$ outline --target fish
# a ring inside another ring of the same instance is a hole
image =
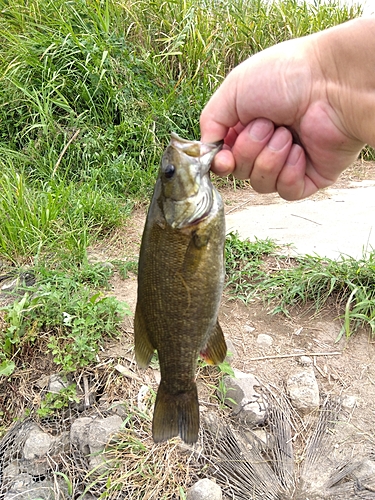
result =
[[[199,406],[196,379],[197,361],[200,355],[210,364],[221,364],[225,358],[227,349],[222,329],[218,321],[218,314],[223,289],[225,270],[224,264],[225,222],[223,200],[210,180],[210,166],[215,154],[222,148],[222,143],[207,143],[185,140],[172,132],[170,142],[163,154],[144,228],[139,255],[137,301],[134,322],[135,357],[139,368],[147,368],[155,351],[158,355],[161,377],[154,408],[152,426],[152,434],[155,444],[179,435],[185,443],[191,444],[197,442],[199,430]]]

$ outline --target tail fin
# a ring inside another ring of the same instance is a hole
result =
[[[164,383],[161,381],[157,394],[154,411],[152,430],[153,434],[153,438],[155,442],[162,442],[178,435],[187,443],[193,443],[197,441],[199,428],[199,406],[196,382],[192,383],[191,390],[177,394],[172,394],[167,391]]]

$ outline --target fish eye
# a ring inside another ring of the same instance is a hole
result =
[[[172,164],[167,164],[164,170],[164,173],[165,177],[169,179],[172,178],[175,172],[175,166]]]

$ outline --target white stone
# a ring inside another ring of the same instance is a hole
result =
[[[313,360],[308,356],[301,356],[299,359],[299,363],[303,366],[309,366],[313,364]]]
[[[112,435],[120,430],[123,420],[119,415],[113,415],[106,418],[98,418],[94,419],[89,417],[82,417],[75,420],[72,425],[70,435],[72,444],[74,444],[79,447],[80,451],[86,455],[96,453],[102,451]]]
[[[205,478],[200,480],[191,487],[187,492],[187,500],[222,500],[222,492],[220,487],[210,479]]]
[[[294,407],[304,413],[308,413],[318,408],[319,406],[319,390],[312,365],[307,367],[298,367],[291,373],[287,381],[287,391]]]
[[[49,378],[49,392],[56,394],[57,394],[62,390],[68,387],[69,383],[60,376],[60,375],[56,374],[52,374]]]
[[[47,454],[54,439],[48,434],[39,429],[32,429],[27,438],[24,444],[23,450],[23,454],[25,459],[30,460],[43,456]]]
[[[89,438],[90,429],[90,425],[94,418],[88,417],[81,417],[73,421],[71,426],[70,435],[70,439],[72,444],[77,446],[82,453],[86,455],[90,454],[90,449],[88,444]]]
[[[266,334],[259,334],[257,338],[257,344],[261,347],[266,348],[271,346],[273,342],[273,340],[271,336]]]
[[[349,395],[345,395],[342,399],[341,403],[343,408],[347,410],[351,410],[355,408],[357,405],[358,404],[356,396]]]
[[[247,324],[245,324],[244,327],[244,331],[247,333],[252,333],[255,329],[255,327],[253,327]]]
[[[89,433],[88,444],[90,448],[90,453],[94,453],[102,451],[110,439],[111,435],[117,433],[120,429],[123,421],[119,415],[113,415],[107,418],[99,419],[94,419],[90,425]]]
[[[249,424],[259,424],[264,422],[266,411],[268,405],[264,398],[254,387],[262,385],[254,375],[242,372],[238,370],[234,369],[235,378],[227,376],[223,379],[224,385],[226,392],[224,402],[233,409],[233,414],[243,421]]]

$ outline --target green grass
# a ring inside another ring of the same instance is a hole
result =
[[[226,258],[227,284],[232,295],[247,303],[256,297],[261,297],[273,307],[272,314],[281,312],[287,315],[292,307],[300,305],[311,304],[318,312],[333,297],[339,305],[342,312],[342,327],[340,338],[344,333],[348,337],[359,328],[366,326],[375,336],[375,250],[368,252],[359,260],[343,255],[337,261],[310,255],[290,259],[276,254],[277,245],[269,240],[241,241],[236,234],[229,234],[226,243]]]
[[[124,315],[130,313],[126,304],[122,304],[113,297],[108,297],[96,289],[107,285],[111,270],[102,265],[87,265],[77,268],[48,270],[42,267],[33,269],[37,282],[29,287],[20,285],[19,290],[23,292],[19,299],[2,308],[4,312],[4,326],[0,331],[0,367],[4,375],[10,375],[17,367],[23,369],[23,354],[33,345],[36,352],[45,350],[53,356],[53,360],[64,373],[69,373],[96,361],[97,352],[105,339],[120,335],[119,325]]]
[[[121,203],[117,203],[101,186],[93,182],[87,184],[77,185],[73,182],[65,183],[61,181],[56,181],[32,183],[27,182],[26,174],[21,171],[17,172],[13,165],[3,165],[3,169],[0,175],[0,255],[14,262],[22,258],[51,253],[57,254],[56,257],[68,254],[73,261],[82,262],[85,258],[87,246],[96,238],[104,236],[120,225],[131,210],[131,203],[125,200]]]
[[[214,90],[231,68],[254,52],[285,39],[310,33],[345,21],[359,15],[360,8],[339,7],[334,3],[308,5],[294,0],[281,0],[275,3],[258,0],[247,2],[240,0],[200,0],[150,1],[79,0],[72,2],[58,0],[0,1],[0,123],[1,172],[0,177],[0,254],[12,261],[59,249],[81,261],[89,243],[124,223],[132,203],[149,199],[161,155],[172,130],[188,138],[199,138],[199,114]]]

